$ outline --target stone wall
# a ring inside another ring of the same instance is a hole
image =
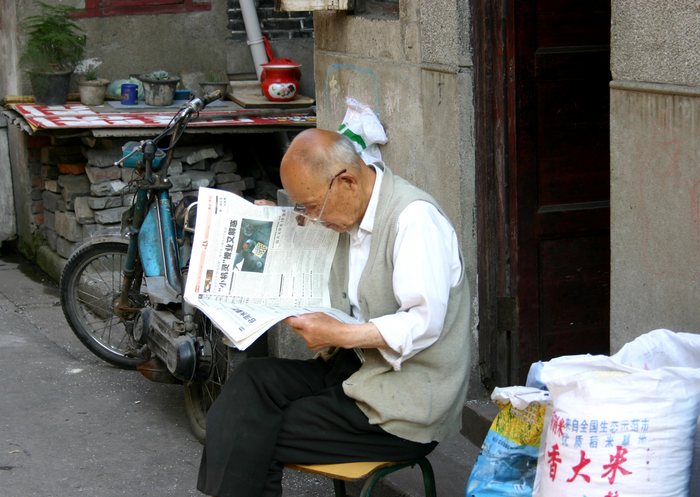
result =
[[[130,182],[135,176],[136,170],[115,166],[114,162],[121,157],[121,147],[126,140],[84,138],[62,139],[44,137],[34,141],[30,150],[28,164],[31,180],[30,194],[33,231],[45,239],[50,248],[63,258],[68,258],[80,244],[96,236],[119,234],[122,214],[132,203],[134,190]],[[222,143],[220,138],[212,138],[208,144],[206,140],[177,147],[169,171],[169,178],[172,184],[171,197],[176,204],[186,195],[195,195],[200,187],[212,187],[250,196],[273,198],[278,184],[262,179],[261,164],[248,164],[240,169],[232,147]]]
[[[86,17],[75,20],[87,34],[86,58],[98,58],[104,62],[99,69],[101,77],[113,80],[161,69],[182,75],[183,83],[199,82],[210,72],[230,70],[228,64],[233,54],[239,54],[239,58],[250,58],[245,43],[231,41],[227,23],[227,2],[216,1],[211,3],[211,10],[168,14],[111,16],[107,17]],[[19,22],[26,16],[36,12],[37,8],[33,0],[0,0],[2,19],[0,33],[0,46],[9,49],[0,53],[0,64],[7,75],[0,79],[0,96],[8,94],[31,94],[31,88],[26,74],[17,67],[17,57],[22,45],[22,34],[18,28]],[[49,4],[71,4],[80,8],[84,7],[84,1],[48,0]],[[193,85],[190,89],[199,90],[198,86]]]
[[[195,91],[199,91],[199,83],[209,78],[210,73],[255,73],[237,0],[220,1],[211,1],[211,9],[169,14],[119,15],[104,17],[82,17],[75,20],[87,34],[86,58],[96,58],[104,61],[99,70],[100,76],[112,80],[161,69],[181,75],[183,85]],[[313,20],[309,13],[275,13],[273,0],[259,0],[256,6],[263,32],[272,42],[275,56],[292,58],[303,65],[302,89],[305,95],[314,96],[313,70]],[[18,66],[18,59],[22,44],[22,34],[19,29],[19,22],[26,16],[36,12],[34,0],[0,0],[0,64],[3,68],[0,78],[0,96],[32,94],[28,78]],[[85,2],[70,0],[70,4],[82,8]],[[50,4],[66,3],[66,0],[46,0]]]
[[[16,225],[15,212],[13,198],[13,185],[11,171],[10,167],[4,166],[9,164],[10,158],[8,134],[7,129],[8,125],[6,117],[0,114],[0,248],[3,241],[14,239],[16,236]]]
[[[644,2],[643,6],[632,0],[613,0],[611,32],[611,144],[611,351],[615,352],[624,344],[652,329],[664,327],[679,331],[700,332],[700,198],[700,134],[700,54],[697,34],[700,29],[700,4],[693,0],[679,0],[672,2]]]
[[[620,81],[611,83],[611,350],[615,351],[641,334],[657,328],[700,333],[700,187],[700,176],[698,165],[700,158],[700,88]]]

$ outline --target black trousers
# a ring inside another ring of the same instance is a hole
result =
[[[312,464],[380,460],[403,460],[421,457],[429,453],[438,443],[421,444],[396,437],[371,424],[353,400],[344,394],[341,383],[359,368],[360,363],[353,350],[342,350],[329,361],[315,360],[306,361],[271,358],[252,358],[245,361],[228,381],[207,415],[207,434],[199,471],[197,488],[206,494],[218,497],[279,497],[282,493],[281,483],[283,464],[289,462]]]

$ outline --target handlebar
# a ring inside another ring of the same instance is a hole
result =
[[[192,116],[196,116],[199,112],[212,102],[223,97],[223,92],[220,90],[216,90],[201,97],[196,97],[182,105],[177,113],[173,118],[167,128],[155,138],[151,140],[144,140],[140,142],[138,147],[136,147],[129,153],[113,164],[118,167],[126,160],[133,155],[137,153],[144,152],[145,145],[149,143],[154,145],[158,143],[160,139],[174,132],[175,133],[171,139],[171,143],[169,148],[171,148],[177,140]]]
[[[200,111],[210,103],[223,97],[223,94],[221,90],[216,90],[212,92],[207,94],[201,97],[196,97],[188,102],[183,106],[178,114],[179,117],[181,114],[188,115],[193,113],[197,113]]]

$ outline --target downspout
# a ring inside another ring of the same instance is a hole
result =
[[[268,63],[268,57],[265,48],[258,18],[255,6],[254,0],[239,0],[239,4],[241,9],[247,37],[247,43],[250,49],[257,77],[259,81],[262,70],[261,64]]]

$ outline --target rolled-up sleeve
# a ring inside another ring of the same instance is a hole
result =
[[[432,204],[422,201],[417,201],[408,205],[398,218],[398,231],[393,253],[394,264],[393,283],[395,297],[401,308],[394,314],[382,316],[370,320],[378,329],[390,349],[380,349],[381,354],[395,370],[399,370],[403,362],[434,343],[439,337],[444,323],[450,290],[459,280],[461,264],[456,233],[448,221]]]

